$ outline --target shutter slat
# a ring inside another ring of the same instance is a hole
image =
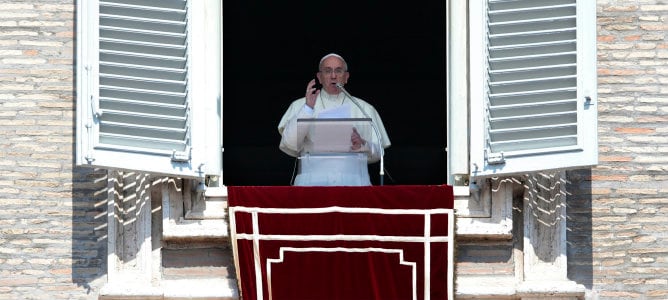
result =
[[[529,127],[519,129],[515,128],[509,129],[503,129],[491,130],[490,139],[492,143],[497,142],[504,142],[516,140],[529,140],[535,138],[540,138],[555,137],[571,135],[576,135],[577,124],[563,124],[558,126],[553,126],[549,125]]]
[[[575,99],[570,100],[549,102],[539,102],[505,105],[491,106],[490,111],[490,116],[493,121],[498,118],[513,117],[517,117],[542,114],[561,113],[566,112],[573,113],[577,113],[577,103]]]
[[[500,34],[492,36],[489,36],[489,42],[491,47],[504,46],[530,45],[544,43],[551,43],[557,41],[576,40],[576,32],[572,29],[562,29],[564,30],[533,32],[530,34],[518,35],[520,34]]]
[[[187,107],[184,105],[173,105],[165,103],[160,103],[141,101],[137,101],[114,98],[100,98],[100,109],[107,111],[110,111],[112,108],[131,113],[151,115],[159,115],[169,117],[185,117]]]
[[[531,114],[509,117],[499,117],[493,118],[489,121],[495,129],[491,131],[492,135],[502,132],[515,131],[520,131],[529,128],[533,128],[540,127],[549,128],[552,126],[560,126],[568,122],[575,124],[577,121],[577,114],[573,112],[558,112],[554,113],[547,113]]]
[[[557,17],[546,19],[538,19],[515,21],[511,22],[491,23],[489,27],[491,36],[494,36],[507,34],[511,35],[516,34],[535,34],[545,32],[558,31],[576,27],[575,18],[574,16],[568,16],[566,17]]]
[[[178,33],[163,32],[159,33],[150,31],[138,30],[128,30],[117,28],[100,26],[100,39],[112,39],[136,42],[150,42],[163,45],[184,45],[186,41],[186,34]]]
[[[542,101],[548,102],[549,101],[559,101],[571,99],[571,100],[576,99],[576,89],[570,88],[566,89],[547,91],[522,91],[514,93],[510,93],[503,95],[489,95],[489,101],[490,105],[495,106],[509,105],[518,104],[539,103]],[[536,101],[536,99],[541,99],[541,101]]]
[[[182,6],[174,7],[170,8],[169,3],[170,1],[165,2],[166,5],[160,5],[160,1],[155,1],[155,3],[150,5],[136,5],[127,3],[123,3],[123,1],[115,1],[116,3],[109,1],[100,1],[100,15],[114,15],[138,18],[151,19],[169,21],[181,22],[186,20],[186,5],[184,1]]]
[[[175,21],[154,19],[140,18],[117,15],[100,14],[100,24],[101,28],[117,28],[115,29],[132,28],[137,31],[154,32],[159,32],[161,33],[166,32],[176,34],[185,34],[185,22],[181,21]]]
[[[510,22],[520,20],[526,20],[527,22],[532,20],[556,18],[566,16],[574,16],[576,12],[575,4],[555,5],[547,5],[547,6],[536,3],[536,6],[512,7],[508,7],[504,9],[497,10],[495,6],[490,6],[489,15],[489,23]]]
[[[136,112],[120,111],[106,110],[101,117],[104,121],[112,123],[125,124],[129,127],[139,127],[146,126],[157,127],[167,129],[172,129],[182,131],[186,124],[186,116],[168,116],[146,113]]]
[[[566,41],[557,41],[546,43],[542,43],[530,45],[516,45],[504,46],[490,47],[490,60],[496,60],[505,58],[543,55],[557,55],[560,53],[573,53],[577,51],[575,40],[568,40]]]
[[[185,7],[187,0],[106,0],[102,2],[111,3],[118,5],[122,4],[134,6],[139,6],[152,8],[175,9],[182,9]]]
[[[180,93],[169,93],[158,91],[135,90],[131,89],[112,89],[105,87],[100,87],[100,99],[104,99],[108,98],[130,100],[138,100],[160,104],[173,105],[185,105],[187,100],[185,95]]]
[[[161,127],[148,126],[128,125],[126,123],[108,122],[105,125],[106,129],[103,133],[108,134],[114,134],[120,137],[124,136],[128,137],[150,139],[159,139],[170,140],[180,142],[184,140],[186,133],[186,129],[180,129]]]
[[[186,149],[187,145],[182,141],[177,141],[153,138],[140,138],[132,136],[101,133],[100,136],[100,142],[102,145],[98,147],[102,149],[107,148],[103,145],[114,145],[113,149],[140,152],[147,151],[146,147],[135,147],[138,145],[151,144],[151,152],[157,154],[170,155],[174,149]]]
[[[576,62],[576,56],[571,53],[562,53],[557,55],[543,56],[535,55],[537,56],[525,56],[521,59],[514,59],[514,58],[490,60],[489,63],[491,74],[495,74],[501,71],[518,69],[541,68],[552,66],[556,66],[569,65],[573,66]]]
[[[100,72],[104,74],[113,74],[117,76],[121,76],[141,78],[152,78],[165,80],[185,82],[187,73],[182,69],[175,69],[152,67],[148,66],[138,67],[134,65],[111,63],[102,63],[100,66]]]
[[[514,82],[494,83],[489,85],[489,92],[492,94],[508,94],[520,91],[542,91],[564,89],[571,87],[577,84],[577,80],[576,76],[563,76],[565,77],[543,78],[535,80],[523,80]],[[540,99],[536,100],[540,102]]]
[[[167,45],[133,41],[133,42],[121,40],[109,39],[100,39],[100,48],[104,49],[108,53],[117,53],[121,54],[126,53],[130,54],[133,53],[140,53],[147,56],[183,58],[186,53],[186,47],[182,45]]]
[[[160,91],[185,94],[186,88],[185,82],[179,81],[157,80],[159,79],[151,80],[141,78],[137,78],[121,76],[115,76],[107,74],[100,74],[100,87],[111,88],[115,87],[151,91]]]
[[[532,154],[536,154],[542,152],[540,149],[551,148],[550,151],[560,151],[562,147],[566,148],[570,147],[577,142],[577,136],[571,135],[567,136],[544,138],[538,138],[534,137],[526,140],[516,140],[491,143],[493,148],[497,151],[507,153],[506,156],[511,157],[515,155],[524,154],[524,152],[529,150]]]
[[[145,55],[138,53],[134,55],[129,55],[126,53],[119,53],[101,50],[100,53],[100,60],[104,63],[115,63],[131,65],[148,66],[154,66],[169,69],[179,69],[186,70],[187,61],[185,57],[177,58],[157,56]]]
[[[514,9],[519,9],[537,7],[555,6],[564,5],[570,5],[576,2],[573,0],[489,0],[488,3],[490,10],[495,11],[500,11]]]
[[[562,65],[538,67],[533,67],[516,69],[506,70],[501,70],[490,72],[490,80],[494,83],[500,83],[518,81],[533,79],[554,78],[574,76],[576,75],[576,64],[568,64],[566,65]]]

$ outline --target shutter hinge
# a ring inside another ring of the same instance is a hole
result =
[[[186,151],[180,152],[175,151],[177,150],[173,150],[171,158],[171,161],[176,162],[184,163],[190,161],[192,157],[192,148],[189,147]]]
[[[85,158],[88,164],[92,164],[95,160],[94,155],[93,157],[92,136],[92,125],[90,120],[90,118],[88,122],[86,122],[85,127],[87,132],[88,140],[88,150],[84,158]]]
[[[487,164],[492,165],[506,164],[505,163],[505,158],[503,152],[499,153],[490,153],[489,149],[485,149],[485,158],[487,162]]]

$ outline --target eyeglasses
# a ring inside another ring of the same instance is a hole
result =
[[[326,75],[330,75],[333,73],[337,75],[338,76],[343,75],[344,72],[347,72],[342,68],[338,68],[334,69],[328,68],[324,68],[320,70],[320,72]]]

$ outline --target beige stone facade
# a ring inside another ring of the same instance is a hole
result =
[[[76,167],[74,161],[75,149],[75,2],[66,0],[11,0],[0,3],[0,185],[0,299],[98,299],[109,279],[109,231],[108,206],[110,185],[107,171]],[[598,56],[599,165],[591,169],[568,171],[560,180],[565,198],[565,260],[568,280],[584,288],[584,292],[562,293],[560,299],[584,296],[588,299],[668,299],[668,95],[668,30],[668,6],[661,1],[639,0],[629,1],[597,0]],[[512,219],[506,233],[497,232],[488,236],[464,235],[457,240],[456,277],[476,279],[468,286],[498,284],[497,294],[487,294],[493,298],[551,299],[550,287],[524,286],[510,288],[524,272],[529,253],[541,258],[546,247],[529,250],[524,240],[528,231],[526,212],[540,212],[543,207],[532,206],[526,190],[540,178],[518,177],[505,180],[510,206],[496,209],[507,209]],[[205,269],[189,266],[180,269],[186,273],[168,274],[176,268],[160,270],[174,279],[197,278],[207,272],[221,278],[228,278],[229,254],[226,247],[202,247],[178,252],[178,242],[170,245],[168,266],[180,266],[195,253],[215,259],[217,268]],[[157,190],[151,185],[166,183],[156,181],[145,183],[150,194]],[[470,291],[455,291],[462,298],[474,297]],[[166,295],[163,291],[154,291],[156,299]],[[492,220],[503,230],[503,219]],[[209,235],[208,242],[219,240]]]

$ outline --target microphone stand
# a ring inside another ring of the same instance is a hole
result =
[[[341,83],[336,83],[336,87],[344,93],[344,95],[351,99],[351,100],[365,116],[371,120],[371,126],[379,140],[380,156],[380,167],[379,178],[381,187],[384,183],[384,150],[382,138],[378,129],[372,119],[360,105],[356,100],[356,99],[351,96]]]

